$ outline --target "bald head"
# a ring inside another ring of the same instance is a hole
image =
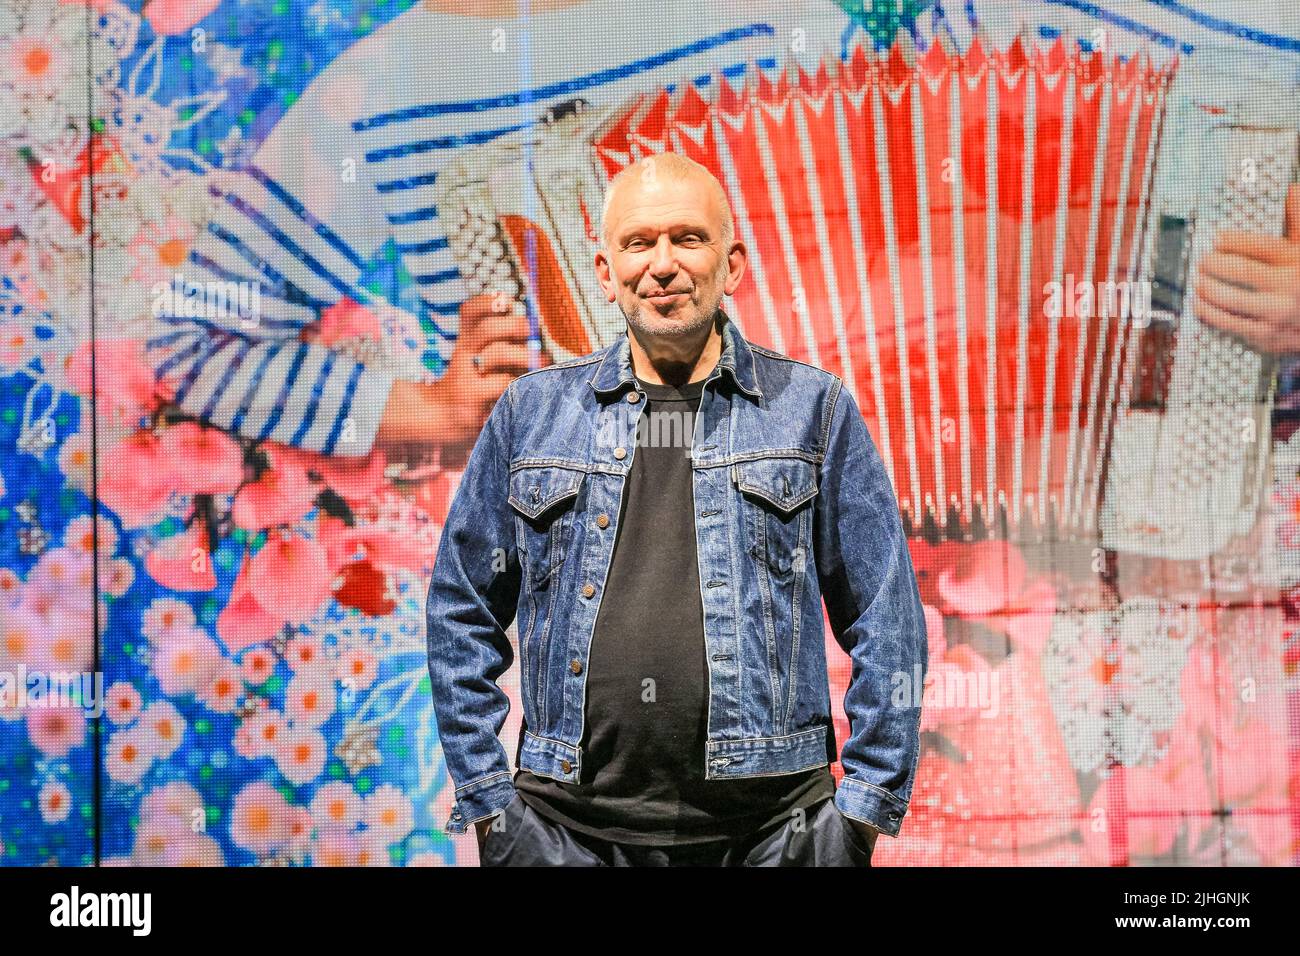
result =
[[[615,303],[642,344],[656,341],[669,353],[682,350],[684,341],[699,346],[716,320],[723,295],[733,295],[745,270],[747,252],[743,242],[737,240],[726,194],[716,177],[698,163],[674,152],[644,157],[614,176],[606,192],[601,218],[601,243],[593,259],[597,277],[609,302]]]
[[[605,191],[601,220],[601,237],[603,247],[608,249],[610,240],[610,212],[613,207],[618,213],[624,206],[615,206],[615,197],[634,185],[640,185],[642,190],[653,189],[660,184],[667,186],[687,180],[695,180],[706,187],[715,208],[713,213],[718,219],[718,232],[724,248],[729,247],[734,238],[734,224],[725,190],[717,178],[703,165],[679,153],[665,152],[644,157],[621,170],[611,179]]]

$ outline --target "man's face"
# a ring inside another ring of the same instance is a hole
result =
[[[615,301],[627,322],[639,333],[652,336],[671,336],[694,333],[714,319],[723,295],[732,293],[739,282],[744,262],[744,245],[732,242],[732,249],[723,248],[722,214],[713,191],[698,177],[634,177],[620,184],[607,213],[608,248],[597,253],[597,274],[610,301]]]

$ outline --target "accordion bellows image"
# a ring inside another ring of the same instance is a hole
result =
[[[1225,433],[1263,415],[1267,372],[1258,356],[1197,324],[1190,311],[1152,313],[1152,280],[1187,283],[1187,273],[1156,277],[1161,234],[1196,218],[1198,243],[1211,243],[1220,218],[1278,233],[1296,148],[1294,131],[1233,126],[1217,132],[1226,155],[1193,184],[1156,175],[1170,148],[1167,123],[1194,124],[1177,92],[1177,63],[1084,52],[1063,40],[1028,54],[1018,38],[1007,49],[987,51],[978,41],[961,56],[935,43],[925,55],[905,54],[903,41],[873,54],[858,46],[844,62],[821,62],[813,73],[788,60],[773,81],[764,70],[717,78],[710,100],[693,84],[597,110],[579,100],[548,115],[544,131],[500,137],[442,172],[437,193],[457,259],[480,289],[503,289],[537,304],[543,331],[559,357],[572,358],[608,344],[623,328],[590,274],[603,180],[639,157],[671,148],[701,163],[723,181],[749,252],[753,281],[743,284],[727,308],[754,341],[841,375],[865,412],[911,527],[931,538],[1103,538],[1112,547],[1184,558],[1203,557],[1250,527],[1258,502],[1267,442],[1247,446]],[[1246,190],[1222,181],[1247,153],[1260,159],[1259,183]],[[1189,191],[1203,207],[1185,212]],[[1151,470],[1153,447],[1166,467]]]

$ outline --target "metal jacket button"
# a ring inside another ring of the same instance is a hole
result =
[[[570,668],[572,672],[576,675],[581,673],[582,669],[582,665],[580,661],[575,659],[576,660],[571,661]]]
[[[583,595],[589,598],[593,596],[595,592],[595,587],[590,583],[588,583],[583,586],[582,591]]]
[[[566,759],[562,759],[560,765],[563,772],[568,773],[572,772],[572,765],[570,761]]]
[[[621,460],[625,458],[627,453],[625,448],[620,446],[615,449],[613,453],[615,458]]]
[[[596,522],[599,528],[603,529],[608,527],[610,520],[607,514],[603,513],[597,517]]]
[[[640,393],[634,390],[634,391],[628,393],[625,400],[630,404],[637,404],[640,400]]]

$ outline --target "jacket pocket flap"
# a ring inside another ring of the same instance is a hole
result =
[[[510,479],[509,504],[527,518],[535,519],[558,503],[578,495],[585,472],[568,468],[552,466],[524,467],[511,472]]]
[[[803,459],[783,457],[772,457],[737,462],[733,467],[733,477],[739,490],[743,493],[755,495],[781,511],[789,513],[818,494],[816,465]]]

